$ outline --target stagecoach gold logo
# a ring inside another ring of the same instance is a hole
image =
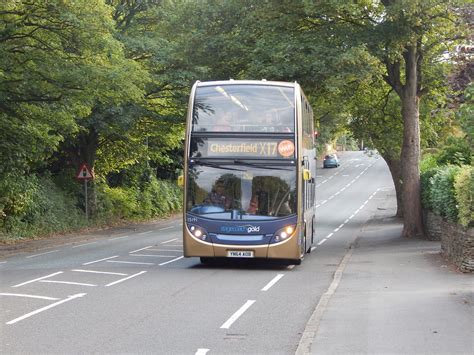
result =
[[[221,142],[208,142],[208,156],[231,155],[273,157],[281,156],[286,158],[292,156],[294,152],[294,145],[292,141],[288,140],[277,142],[273,141],[259,142],[245,142],[237,143]]]

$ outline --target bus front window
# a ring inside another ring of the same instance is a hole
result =
[[[271,168],[254,166],[216,165],[195,164],[190,167],[188,175],[187,198],[186,211],[212,219],[271,219],[288,216],[296,212],[296,173],[294,165],[282,168]]]

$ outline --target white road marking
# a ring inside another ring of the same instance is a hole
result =
[[[115,240],[129,238],[129,235],[126,235],[124,236],[117,237],[113,238],[108,239],[110,240]]]
[[[117,256],[113,256],[111,257],[105,258],[89,262],[81,264],[83,265],[86,266],[84,265],[89,265],[95,263],[101,262],[102,261],[108,260],[119,257]]]
[[[211,349],[204,348],[200,348],[196,351],[195,355],[203,355],[207,354],[207,352]]]
[[[319,246],[323,244],[323,243],[327,241],[327,239],[326,238],[322,239],[319,243],[316,244]]]
[[[149,249],[149,251],[153,251],[166,252],[181,252],[184,250],[180,249]],[[169,247],[170,247],[170,245],[166,245]]]
[[[285,275],[283,274],[278,274],[275,278],[271,280],[268,284],[261,289],[261,291],[267,291],[277,282]]]
[[[166,262],[164,262],[158,265],[160,266],[168,264],[179,260],[184,258],[184,256],[180,256],[180,257],[174,259]]]
[[[38,254],[28,256],[25,258],[32,258],[40,256],[49,254],[57,252],[59,252],[59,250],[52,250],[54,251],[50,251]]]
[[[42,312],[57,306],[66,302],[68,302],[74,299],[82,297],[86,295],[86,293],[79,293],[81,294],[77,294],[67,297],[69,298],[64,299],[52,304],[34,311],[17,318],[6,323],[7,325],[11,325],[25,319]]]
[[[174,226],[168,226],[170,227],[166,227],[158,229],[160,231],[166,230],[174,228]]]
[[[295,265],[291,264],[293,265],[288,265],[287,268],[289,270],[293,269],[294,267],[295,269]]]
[[[312,246],[311,251],[315,251],[313,250],[317,249],[316,245],[315,247],[313,247]]]
[[[93,244],[97,243],[97,241],[93,241],[95,242],[91,242],[77,245],[71,247],[73,248],[77,248]]]
[[[113,263],[128,264],[145,265],[155,265],[154,263],[138,262],[123,261],[119,261],[109,260],[108,263]]]
[[[153,231],[147,231],[145,232],[137,233],[137,235],[143,235],[153,233]]]
[[[0,296],[8,296],[21,297],[38,299],[51,300],[59,300],[59,298],[56,298],[44,296],[31,295],[25,294],[6,293],[0,293]]]
[[[95,287],[98,286],[94,284],[82,283],[73,282],[65,281],[46,280],[42,280],[38,282],[47,283],[53,283],[62,284],[75,285],[82,286]]]
[[[160,243],[162,244],[166,244],[177,240],[179,239],[175,238],[170,240],[162,242]]]
[[[128,274],[113,272],[98,271],[90,270],[76,269],[74,269],[70,271],[77,272],[90,273],[101,274],[112,275],[123,276],[127,276]]]
[[[331,233],[324,238],[327,239],[331,238],[334,234],[335,233]]]
[[[40,280],[47,279],[47,278],[55,276],[63,273],[63,271],[61,271],[45,276],[32,280],[21,283],[11,287],[20,287],[27,284],[35,282]]]
[[[257,301],[253,300],[248,300],[245,304],[228,319],[220,328],[223,329],[229,329],[232,324],[250,307]]]
[[[148,249],[154,247],[152,246],[149,246],[139,249],[129,252],[130,254],[133,253],[134,253]]]
[[[146,257],[163,257],[172,258],[177,256],[175,255],[168,255],[152,254],[131,254],[131,256]],[[176,250],[180,252],[182,251],[180,250]]]
[[[112,286],[125,281],[140,275],[146,273],[146,271],[142,271],[136,274],[131,275],[127,277],[113,282],[106,285],[105,286],[107,287]]]

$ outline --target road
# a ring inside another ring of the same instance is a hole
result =
[[[182,258],[181,219],[174,218],[135,230],[110,231],[77,241],[61,243],[0,259],[1,353],[145,353],[190,354],[259,353],[294,354],[314,309],[333,281],[334,274],[349,249],[388,194],[393,194],[393,184],[387,167],[382,159],[359,152],[346,152],[341,155],[341,167],[333,169],[319,169],[317,173],[317,242],[300,266],[289,266],[272,262],[252,261],[203,266],[197,258]]]

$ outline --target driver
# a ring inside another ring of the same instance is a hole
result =
[[[225,194],[225,188],[223,182],[218,181],[215,185],[214,189],[210,192],[204,202],[210,204],[223,207],[225,209],[229,209],[231,206],[231,199],[227,196]]]

